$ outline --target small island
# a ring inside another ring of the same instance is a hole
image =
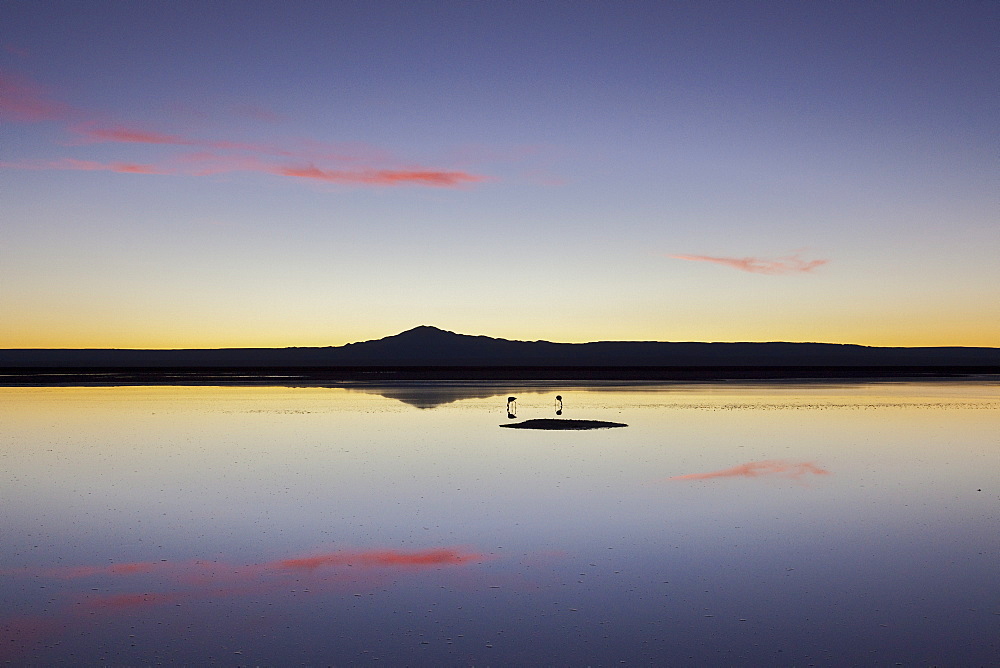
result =
[[[629,426],[624,423],[596,420],[570,419],[531,419],[522,422],[499,425],[500,427],[518,429],[555,430],[581,430],[602,429]]]

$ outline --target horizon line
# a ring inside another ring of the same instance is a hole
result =
[[[341,348],[346,346],[380,341],[423,329],[427,329],[462,337],[479,338],[520,343],[542,343],[558,345],[585,345],[599,343],[648,343],[671,344],[729,345],[751,344],[756,345],[779,344],[838,346],[868,348],[888,348],[909,349],[932,348],[969,348],[996,349],[1000,346],[978,346],[947,344],[929,345],[872,345],[848,342],[773,340],[743,340],[721,341],[630,339],[604,339],[572,342],[541,339],[530,340],[522,339],[511,339],[483,334],[471,334],[461,333],[431,325],[417,325],[394,334],[390,334],[379,338],[352,341],[337,345],[231,346],[203,347],[73,347],[66,346],[54,347],[5,347],[0,350],[95,350],[142,351],[245,350],[276,350],[301,349]]]

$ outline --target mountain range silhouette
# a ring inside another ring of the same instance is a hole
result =
[[[1000,367],[1000,348],[974,347],[872,347],[849,344],[769,342],[719,343],[631,341],[606,341],[587,343],[557,343],[545,341],[524,341],[460,334],[425,325],[380,339],[329,347],[249,348],[155,350],[123,349],[0,349],[0,368],[199,368],[386,367],[855,367]]]

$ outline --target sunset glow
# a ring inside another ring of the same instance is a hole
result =
[[[4,261],[0,265],[0,348],[164,348],[326,346],[384,337],[424,323],[457,332],[523,340],[810,341],[887,346],[1000,346],[1000,237],[995,124],[997,3],[826,5],[587,3],[431,3],[415,11],[408,3],[221,3],[5,3],[0,10],[0,215]]]

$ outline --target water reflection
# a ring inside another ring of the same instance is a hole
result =
[[[766,461],[750,462],[730,468],[711,472],[671,476],[669,480],[702,480],[735,477],[754,478],[762,476],[779,476],[797,480],[806,474],[827,475],[831,473],[812,462],[793,462],[774,460]]]
[[[440,403],[453,390],[404,388],[413,402],[348,388],[0,388],[0,599],[0,660],[21,664],[303,664],[480,665],[653,663],[767,665],[876,663],[987,665],[997,662],[997,591],[1000,401],[995,383],[811,384],[610,386],[524,385],[462,388],[463,397]],[[628,422],[629,429],[567,432],[496,429],[505,397],[516,396],[520,418],[551,417],[557,391],[574,417]]]
[[[507,388],[502,386],[491,386],[441,383],[437,384],[419,383],[388,385],[354,384],[344,386],[352,391],[368,393],[399,401],[416,408],[430,409],[463,400],[474,399],[483,399],[501,396],[507,392]]]
[[[0,571],[0,576],[37,582],[47,580],[67,582],[87,580],[79,585],[65,584],[59,589],[65,602],[84,610],[133,608],[193,601],[199,599],[256,595],[305,586],[305,591],[335,591],[388,582],[409,572],[446,567],[457,567],[484,562],[491,556],[454,548],[435,548],[421,551],[379,550],[325,552],[254,564],[229,563],[216,560],[166,561],[114,564],[106,566],[65,566],[37,569],[26,568]],[[114,593],[91,593],[101,591],[89,585],[101,583],[110,588],[125,587],[127,591]],[[141,592],[127,590],[138,585],[144,586]]]

